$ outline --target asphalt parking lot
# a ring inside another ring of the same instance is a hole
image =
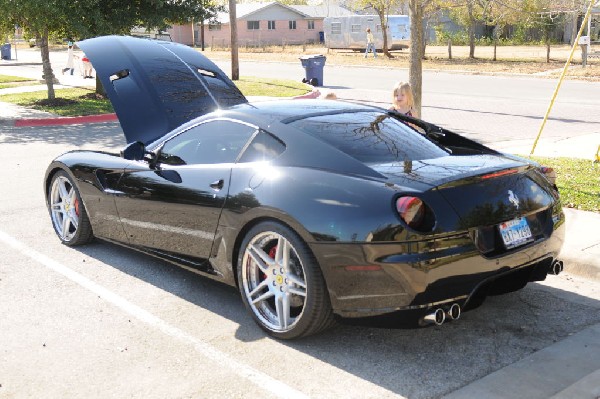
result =
[[[429,328],[409,328],[400,323],[345,323],[321,335],[298,341],[282,342],[266,337],[246,312],[236,290],[155,259],[99,240],[85,247],[71,248],[61,245],[54,234],[44,202],[42,179],[46,166],[58,153],[79,148],[118,151],[124,143],[118,123],[29,128],[1,127],[0,156],[3,165],[0,210],[0,397],[14,398],[121,397],[166,398],[203,397],[436,398],[449,394],[465,398],[483,377],[497,382],[519,364],[531,364],[530,371],[540,367],[539,386],[518,379],[504,389],[502,397],[548,397],[583,387],[585,395],[592,395],[598,387],[589,381],[600,368],[600,344],[597,340],[600,320],[600,289],[596,282],[571,275],[549,276],[545,283],[535,283],[516,293],[490,298],[479,308],[464,314],[460,320]],[[541,357],[547,351],[554,353],[549,361]]]

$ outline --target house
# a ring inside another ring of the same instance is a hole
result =
[[[237,4],[236,9],[238,46],[257,46],[291,44],[316,43],[323,40],[323,18],[330,16],[336,16],[353,15],[353,12],[336,5],[320,5],[316,6],[304,5],[286,5],[276,2],[250,3]],[[216,20],[204,24],[204,46],[228,47],[230,43],[230,35],[229,12],[218,14]],[[173,41],[189,45],[201,45],[201,25],[197,24],[176,25],[168,30]]]

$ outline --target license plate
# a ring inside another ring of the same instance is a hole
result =
[[[516,219],[499,224],[499,230],[503,240],[506,249],[510,249],[524,244],[533,240],[532,234],[526,218],[523,217]]]

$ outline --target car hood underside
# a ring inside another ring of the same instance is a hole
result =
[[[121,36],[105,36],[86,40],[77,43],[90,60],[116,112],[128,143],[140,141],[146,144],[153,141],[186,122],[217,109],[248,102],[246,98],[218,66],[204,56],[188,46],[170,42]]]

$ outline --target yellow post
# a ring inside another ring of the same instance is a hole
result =
[[[545,115],[539,131],[537,136],[535,140],[531,151],[529,156],[533,155],[535,149],[538,141],[540,137],[554,103],[556,97],[560,88],[562,82],[567,71],[569,65],[573,57],[575,50],[578,45],[579,38],[581,37],[583,30],[590,15],[593,5],[596,0],[590,0],[590,4],[588,8],[584,19],[579,30],[576,38],[574,42],[568,59],[565,64],[563,71],[560,77],[557,85],[548,108]]]

